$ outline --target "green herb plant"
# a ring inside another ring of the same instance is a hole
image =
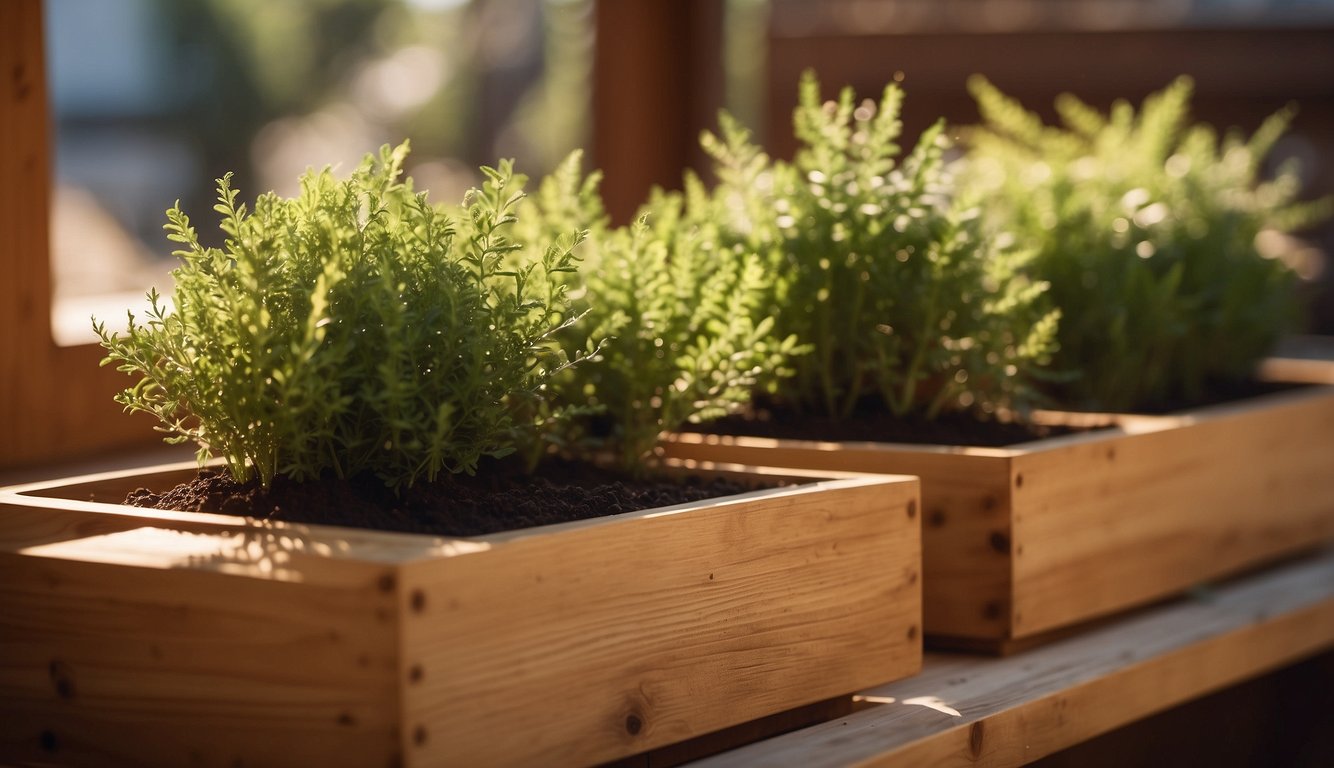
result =
[[[1063,125],[1049,126],[979,76],[969,82],[985,123],[972,133],[966,185],[975,197],[987,200],[990,220],[1037,254],[1030,267],[1036,278],[1051,284],[1050,294],[1062,313],[1055,367],[1082,374],[1057,386],[1057,398],[1068,406],[1112,410],[1147,408],[1199,398],[1217,381],[1247,377],[1261,358],[1298,317],[1293,271],[1280,259],[1263,257],[1256,247],[1256,236],[1265,228],[1292,229],[1308,224],[1329,212],[1331,202],[1294,203],[1300,184],[1292,166],[1267,181],[1261,179],[1262,162],[1293,116],[1290,108],[1273,115],[1248,139],[1233,131],[1220,139],[1210,126],[1189,123],[1190,80],[1182,78],[1147,99],[1139,111],[1120,100],[1107,115],[1066,94],[1055,102]]]
[[[949,145],[939,122],[922,135],[913,151],[903,157],[898,143],[903,92],[891,83],[879,101],[856,101],[852,89],[844,89],[835,101],[821,101],[817,79],[808,72],[801,83],[794,124],[801,145],[792,163],[770,159],[752,144],[745,130],[724,114],[719,135],[704,134],[703,145],[715,161],[719,184],[713,195],[711,214],[731,241],[765,255],[764,279],[769,285],[768,304],[777,337],[793,336],[812,348],[811,354],[793,359],[795,376],[778,389],[785,406],[838,419],[850,418],[869,396],[896,416],[931,419],[948,410],[983,412],[1027,404],[1035,391],[1032,384],[1051,354],[1058,315],[1043,302],[1044,283],[1028,281],[1021,270],[1030,256],[983,236],[977,209],[960,206],[953,196],[953,173],[944,155]]]
[[[129,410],[156,415],[169,442],[196,441],[201,462],[210,455],[222,456],[236,481],[257,478],[265,487],[279,474],[301,482],[331,472],[343,477],[370,472],[394,488],[447,473],[473,473],[484,456],[500,457],[536,442],[560,415],[540,406],[548,384],[571,364],[552,338],[575,321],[561,276],[574,270],[577,233],[528,245],[511,239],[523,181],[507,161],[483,170],[487,180],[459,206],[437,208],[400,177],[407,143],[366,159],[345,182],[336,180],[328,169],[304,175],[296,198],[260,195],[249,212],[227,176],[218,181],[218,211],[226,238],[223,248],[204,247],[180,205],[168,211],[167,236],[181,245],[171,305],[153,291],[145,321],[129,313],[129,331],[121,336],[93,320],[110,363],[139,380],[116,398]],[[537,255],[518,265],[512,252],[525,247]]]
[[[723,243],[709,217],[697,210],[709,199],[698,179],[688,175],[685,194],[655,191],[630,226],[610,227],[596,192],[597,175],[581,178],[577,153],[544,182],[532,202],[542,213],[526,219],[551,225],[572,221],[591,232],[579,250],[583,264],[574,293],[586,318],[560,333],[569,355],[594,357],[591,363],[567,370],[557,384],[560,400],[572,409],[583,409],[584,419],[570,423],[580,428],[566,442],[609,454],[620,468],[633,474],[644,470],[662,432],[743,410],[753,393],[789,373],[788,360],[798,352],[795,337],[774,335],[774,320],[763,315],[766,284],[765,266],[753,251]]]

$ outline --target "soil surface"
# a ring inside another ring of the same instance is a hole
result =
[[[255,481],[237,484],[225,471],[201,470],[197,478],[160,494],[140,488],[126,498],[127,505],[184,511],[212,512],[300,523],[313,523],[450,536],[471,536],[692,502],[750,491],[754,488],[731,480],[690,478],[637,480],[579,463],[553,462],[534,476],[521,474],[498,462],[481,468],[477,476],[448,476],[431,483],[419,483],[396,494],[372,476],[343,480],[332,476],[301,484],[279,476],[266,491]]]
[[[933,420],[897,417],[868,400],[849,418],[835,421],[822,414],[804,414],[767,405],[709,423],[689,426],[687,430],[706,434],[755,436],[768,438],[830,441],[861,441],[1002,447],[1049,437],[1086,431],[1086,428],[1038,425],[1016,422],[982,421],[968,414],[946,413]]]
[[[1310,385],[1300,383],[1265,381],[1247,379],[1245,380],[1221,380],[1210,382],[1204,396],[1195,400],[1174,399],[1145,408],[1136,412],[1154,415],[1162,415],[1197,408],[1228,403],[1269,394],[1303,388]]]
[[[970,414],[952,412],[943,414],[934,420],[895,417],[884,409],[874,397],[861,402],[851,417],[836,421],[822,414],[800,413],[772,403],[760,402],[749,411],[704,424],[687,426],[685,431],[709,434],[826,441],[855,441],[1005,447],[1046,438],[1100,429],[1095,426],[1041,425],[1015,421],[982,420]],[[1140,410],[1134,413],[1158,415],[1231,402],[1307,386],[1300,384],[1246,380],[1213,383],[1205,397],[1193,402],[1175,401]]]

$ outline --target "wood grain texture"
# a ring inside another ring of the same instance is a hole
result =
[[[919,475],[922,479],[925,628],[928,634],[973,644],[981,640],[997,651],[1018,647],[1013,643],[1175,594],[1195,584],[1313,547],[1334,538],[1334,387],[1323,385],[1272,394],[1238,403],[1159,417],[1117,416],[1115,428],[1031,442],[1007,449],[976,449],[865,443],[846,444],[684,434],[664,441],[667,456],[781,466]]]
[[[395,600],[378,587],[380,569],[358,568],[356,583],[335,585],[249,576],[181,564],[175,568],[147,568],[4,551],[0,557],[0,755],[7,761],[51,761],[61,765],[127,766],[338,765],[387,765],[397,748]]]
[[[381,765],[510,764],[558,757],[561,764],[587,764],[627,756],[910,674],[921,665],[920,546],[916,479],[853,478],[751,492],[717,500],[471,539],[459,539],[256,521],[220,515],[134,509],[95,501],[174,482],[188,469],[177,466],[143,474],[114,473],[0,494],[0,761],[54,760],[70,765]]]
[[[704,768],[754,766],[816,768],[839,766],[1018,766],[1143,717],[1334,647],[1334,551],[1242,579],[1204,596],[1180,600],[1038,650],[1002,659],[929,654],[920,676],[866,691],[861,698],[881,702],[852,715],[735,750],[692,764]]]
[[[1334,538],[1334,389],[1320,388],[1265,397],[1250,405],[1202,409],[1179,427],[1103,444],[1091,443],[1026,454],[1015,461],[1016,478],[1025,480],[1015,491],[1015,530],[1025,549],[1015,557],[1015,636],[1024,636],[1145,601]]]
[[[795,489],[775,497],[723,503],[685,515],[665,514],[548,536],[523,537],[498,544],[484,555],[411,563],[404,572],[404,665],[422,671],[420,683],[406,688],[404,710],[410,739],[403,748],[413,764],[570,764],[601,761],[653,748],[859,688],[858,680],[901,677],[920,665],[920,580],[916,536],[916,481],[886,485],[866,479],[835,481],[820,491]],[[497,722],[504,724],[505,739],[494,738]]]
[[[983,449],[950,451],[904,445],[869,443],[840,443],[716,436],[685,433],[668,437],[662,444],[666,457],[825,471],[877,472],[916,476],[921,479],[923,558],[923,614],[927,633],[943,635],[1001,637],[1009,632],[1011,585],[1009,486],[1013,451]]]

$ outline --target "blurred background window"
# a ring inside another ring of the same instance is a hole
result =
[[[149,285],[169,292],[170,246],[162,232],[163,212],[179,197],[205,238],[219,238],[213,222],[213,179],[232,169],[245,199],[270,189],[290,196],[303,169],[330,164],[349,171],[365,153],[409,137],[413,147],[408,173],[438,201],[455,200],[477,181],[477,167],[513,156],[520,170],[534,177],[549,170],[571,150],[588,145],[593,0],[68,0],[45,0],[48,74],[55,131],[52,221],[53,329],[58,344],[91,342],[88,316],[119,319],[127,306],[139,306]]]

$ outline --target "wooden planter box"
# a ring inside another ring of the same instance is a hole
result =
[[[578,765],[615,759],[915,673],[921,663],[918,484],[915,478],[851,478],[756,491],[711,501],[469,539],[263,523],[218,515],[151,511],[106,503],[139,486],[167,487],[195,471],[179,466],[72,480],[0,494],[0,760],[102,765],[231,766]]]
[[[925,630],[942,644],[1004,652],[1039,640],[1055,630],[1164,597],[1334,538],[1334,387],[1320,385],[1162,417],[1114,416],[1115,428],[1021,444],[1010,448],[938,447],[880,443],[837,443],[681,434],[665,441],[667,456],[817,469],[912,474],[922,478]]]

